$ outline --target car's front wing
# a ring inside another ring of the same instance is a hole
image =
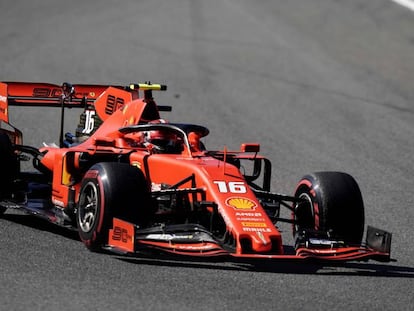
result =
[[[390,256],[390,251],[391,235],[384,231],[369,227],[367,235],[367,243],[363,245],[350,247],[346,246],[327,247],[322,245],[318,246],[312,245],[296,247],[295,253],[291,254],[263,254],[257,253],[241,254],[229,249],[219,241],[212,236],[207,230],[200,226],[192,224],[180,225],[161,226],[147,229],[141,229],[134,225],[120,219],[114,218],[113,227],[109,232],[108,244],[106,249],[116,253],[127,254],[138,254],[143,251],[159,251],[179,255],[183,255],[197,257],[209,257],[226,256],[231,258],[252,259],[291,260],[342,261],[365,261],[370,259],[385,262],[391,261]]]

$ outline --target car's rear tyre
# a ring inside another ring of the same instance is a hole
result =
[[[135,224],[140,224],[148,220],[152,211],[151,206],[151,197],[148,184],[143,174],[140,170],[125,163],[99,163],[92,166],[85,175],[81,185],[79,200],[77,206],[76,219],[80,238],[89,249],[93,251],[100,251],[102,247],[108,242],[108,233],[112,226],[112,221],[114,217],[122,219]]]
[[[10,198],[12,189],[12,184],[15,177],[16,177],[18,165],[16,154],[14,152],[13,146],[8,135],[4,133],[0,133],[0,200],[6,198]],[[0,216],[4,213],[7,208],[0,206]]]
[[[295,197],[302,199],[302,202],[294,204],[293,218],[294,222],[293,229],[294,233],[306,230],[315,230],[329,232],[330,235],[344,240],[348,244],[360,244],[364,231],[364,206],[361,192],[357,183],[353,177],[348,174],[340,172],[318,172],[303,177],[298,184],[295,193]]]

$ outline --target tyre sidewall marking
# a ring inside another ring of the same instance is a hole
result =
[[[95,234],[101,232],[103,224],[104,219],[105,207],[105,191],[101,176],[102,175],[98,175],[97,178],[98,188],[100,200],[100,204],[98,208],[99,210],[99,219],[95,232],[94,231]]]
[[[316,230],[320,229],[319,206],[318,200],[317,199],[318,197],[313,185],[312,181],[311,181],[307,179],[302,179],[304,180],[300,181],[297,187],[295,192],[300,189],[300,187],[304,186],[307,190],[306,192],[310,197],[313,210],[312,213],[314,220],[315,225],[314,228]]]

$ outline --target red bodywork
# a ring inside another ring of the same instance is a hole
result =
[[[131,135],[119,129],[146,123],[160,118],[159,110],[151,95],[151,91],[163,89],[158,85],[146,85],[139,88],[102,85],[74,85],[75,91],[71,99],[65,102],[65,106],[80,107],[87,101],[94,103],[97,113],[104,122],[98,130],[88,139],[80,144],[66,148],[45,147],[38,150],[43,154],[41,165],[52,173],[52,186],[51,201],[57,208],[64,209],[77,204],[82,177],[87,171],[82,161],[86,158],[91,159],[110,154],[121,156],[127,155],[130,164],[143,172],[149,185],[180,185],[174,190],[198,189],[188,195],[190,201],[210,202],[206,209],[219,214],[223,227],[220,238],[198,242],[181,242],[173,236],[148,236],[144,239],[137,238],[138,228],[134,224],[115,218],[113,227],[109,233],[108,245],[110,249],[131,253],[142,247],[148,247],[178,254],[196,256],[212,256],[227,255],[244,258],[304,259],[311,258],[327,260],[357,260],[371,258],[387,261],[389,254],[377,251],[364,246],[329,248],[297,248],[294,253],[285,253],[281,234],[267,213],[250,184],[237,166],[226,161],[226,157],[247,161],[268,161],[258,154],[258,144],[246,144],[238,151],[210,153],[199,149],[194,149],[185,141],[183,149],[179,154],[158,154],[147,148],[131,144]],[[43,83],[27,83],[9,82],[0,84],[0,119],[8,124],[8,105],[54,106],[59,107],[62,93],[60,86]],[[21,134],[17,132],[14,136],[15,143],[21,142]],[[222,246],[228,244],[234,245],[228,248]]]

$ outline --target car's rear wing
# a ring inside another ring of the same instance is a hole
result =
[[[62,103],[62,97],[63,91],[62,86],[48,83],[18,82],[0,82],[0,120],[8,122],[8,106],[33,106],[60,107]],[[102,94],[108,87],[107,85],[74,84],[73,86],[75,91],[68,100],[65,101],[64,106],[67,107],[84,107],[87,102],[92,102]]]
[[[134,92],[138,95],[138,90],[143,91],[145,97],[149,96],[152,90],[166,90],[167,86],[160,84],[153,84],[147,83],[131,84],[127,86],[111,85],[77,84],[72,85],[67,83],[60,85],[47,83],[25,82],[0,82],[0,120],[8,123],[8,106],[35,106],[58,107],[67,107],[84,107],[89,102],[94,102],[104,91],[110,87],[117,88]],[[63,103],[62,98],[65,94],[64,87],[70,85],[72,91],[69,96],[65,97]],[[168,108],[160,107],[160,110],[168,110]]]

